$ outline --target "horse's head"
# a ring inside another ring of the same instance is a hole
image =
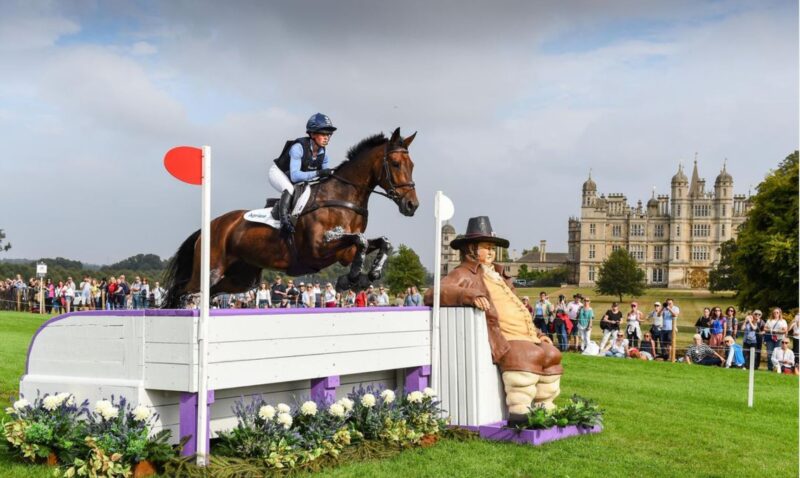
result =
[[[386,144],[379,176],[378,183],[385,190],[387,194],[398,206],[401,213],[407,216],[413,216],[419,205],[412,175],[414,164],[409,155],[408,148],[416,136],[416,132],[407,138],[401,138],[399,126]]]

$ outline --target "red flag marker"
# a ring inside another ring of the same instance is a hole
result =
[[[191,184],[198,185],[202,185],[202,149],[188,146],[181,146],[170,149],[166,154],[164,158],[164,165],[168,172],[176,178],[184,182]]]

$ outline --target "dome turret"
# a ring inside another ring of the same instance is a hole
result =
[[[679,165],[678,171],[672,178],[671,183],[673,186],[678,185],[684,185],[688,184],[688,177],[684,174],[683,170],[682,165]]]
[[[732,176],[727,172],[726,166],[727,160],[726,160],[720,173],[716,178],[715,182],[715,186],[723,184],[732,184],[733,180]]]
[[[596,183],[592,180],[591,176],[591,172],[590,171],[589,178],[583,183],[582,190],[584,193],[589,192],[596,192],[597,188]]]

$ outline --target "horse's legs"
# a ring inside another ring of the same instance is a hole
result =
[[[345,285],[345,280],[352,286],[358,283],[369,245],[369,242],[363,233],[346,233],[340,226],[325,232],[324,239],[327,244],[336,241],[341,241],[342,247],[356,246],[356,251],[348,274],[339,278],[337,282],[337,289],[342,290]]]
[[[368,274],[369,280],[375,281],[381,278],[383,266],[388,258],[389,251],[391,250],[391,245],[386,236],[368,240],[368,246],[366,254],[368,254],[375,250],[379,250],[379,251],[375,258]]]

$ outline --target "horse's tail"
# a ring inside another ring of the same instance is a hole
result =
[[[197,230],[186,239],[181,245],[176,253],[170,261],[164,276],[164,282],[166,290],[165,298],[162,304],[162,308],[173,309],[182,307],[181,300],[186,291],[186,286],[189,282],[193,273],[194,252],[195,244],[201,232]]]

